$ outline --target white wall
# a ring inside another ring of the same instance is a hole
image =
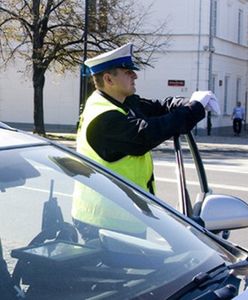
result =
[[[33,113],[32,92],[32,84],[30,80],[24,77],[19,68],[16,64],[11,64],[6,71],[1,70],[0,81],[0,121],[19,122],[31,122]]]
[[[48,73],[46,77],[46,84],[44,92],[45,118],[45,122],[49,124],[70,124],[75,125],[78,119],[79,109],[79,74],[67,72],[66,74],[62,75]]]
[[[33,92],[32,79],[31,75],[25,72],[25,67],[23,61],[19,61],[10,65],[5,72],[3,69],[0,74],[0,120],[4,122],[29,123],[33,123]],[[63,75],[47,72],[44,90],[44,120],[46,124],[71,125],[75,125],[78,119],[79,109],[79,74],[73,74],[69,72]]]

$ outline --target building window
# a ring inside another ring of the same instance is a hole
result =
[[[99,1],[99,17],[98,28],[100,32],[105,32],[107,31],[108,23],[108,5],[107,0],[103,0]]]
[[[212,18],[213,24],[213,31],[212,33],[215,38],[217,34],[217,11],[218,9],[217,4],[217,0],[214,0],[213,3],[213,14],[212,16],[213,20]]]
[[[216,89],[217,75],[213,75],[212,78],[212,92],[215,93],[216,93]]]
[[[237,40],[238,44],[240,44],[242,43],[243,35],[243,10],[239,9],[238,14],[238,42]]]
[[[108,0],[90,0],[89,3],[89,31],[92,32],[105,32],[107,31],[108,23],[108,9],[109,5]],[[111,5],[112,5],[116,4],[112,0]]]
[[[237,78],[236,85],[236,102],[241,101],[241,78]]]
[[[88,17],[88,27],[89,32],[96,32],[97,22],[97,7],[96,0],[91,0],[90,2],[89,0],[88,7],[89,12]]]
[[[224,85],[224,105],[223,110],[224,114],[227,114],[227,107],[229,95],[228,90],[229,92],[229,81],[230,77],[229,76],[225,76]]]

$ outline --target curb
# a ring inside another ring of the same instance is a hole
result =
[[[194,136],[195,140],[198,146],[199,150],[204,150],[229,151],[247,151],[248,154],[248,136],[237,137],[231,136],[233,137],[227,136]],[[154,150],[170,149],[173,148],[174,150],[173,142],[172,140],[168,140],[158,145]],[[59,139],[61,140],[56,140],[56,142],[60,143],[67,147],[74,149],[76,149],[76,141],[67,140]],[[182,144],[184,144],[185,143],[182,138]]]

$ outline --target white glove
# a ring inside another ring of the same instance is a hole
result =
[[[192,95],[189,102],[196,101],[200,102],[203,106],[205,109],[205,110],[214,112],[218,115],[222,114],[221,113],[219,105],[218,100],[214,94],[210,91],[197,91],[192,94]]]

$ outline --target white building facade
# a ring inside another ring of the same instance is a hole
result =
[[[170,37],[170,43],[167,53],[157,53],[157,60],[153,68],[147,68],[138,73],[137,91],[141,96],[149,98],[162,98],[173,95],[178,95],[189,97],[196,90],[212,89],[220,100],[222,115],[218,116],[212,115],[211,120],[213,128],[227,127],[231,125],[231,112],[237,101],[241,101],[247,112],[248,70],[248,0],[142,0],[136,1],[146,5],[153,4],[150,15],[153,20],[167,20],[167,26]],[[78,120],[79,108],[79,71],[78,74],[71,74],[59,75],[47,73],[44,94],[44,117],[46,125],[63,128],[73,128]],[[27,124],[33,124],[33,92],[30,74],[23,75],[25,66],[18,62],[13,64],[0,73],[0,120],[10,123]],[[206,119],[199,124],[199,128],[205,129],[207,125]]]
[[[243,105],[247,108],[248,74],[248,1],[242,0],[176,0],[172,1],[166,0],[156,0],[153,7],[158,19],[162,16],[167,17],[169,30],[171,37],[171,42],[166,55],[162,54],[156,64],[154,69],[148,69],[140,74],[138,84],[138,90],[148,97],[156,97],[160,98],[169,95],[180,95],[188,97],[196,90],[205,90],[209,89],[213,90],[219,99],[222,113],[220,117],[212,116],[211,121],[213,128],[231,126],[231,116],[233,108],[237,101],[241,101]],[[207,118],[199,124],[199,128],[207,128]]]

